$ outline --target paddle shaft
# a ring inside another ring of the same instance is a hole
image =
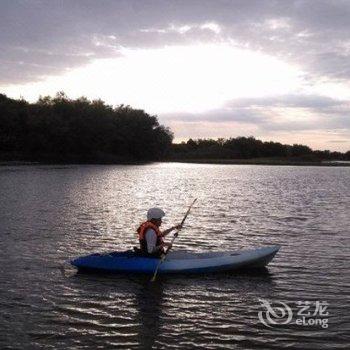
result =
[[[181,226],[174,235],[170,243],[171,245],[167,248],[165,252],[162,256],[156,268],[153,276],[151,280],[153,282],[155,281],[157,274],[159,268],[171,248],[173,243],[177,237],[179,232],[182,228],[182,226],[184,223],[192,207],[197,200],[197,197],[192,203],[188,209],[180,225]]]
[[[192,207],[197,200],[197,197],[192,203],[188,209],[183,219],[180,224],[181,227],[176,231],[170,243],[171,244],[166,250],[163,256],[164,257],[165,257],[171,248],[173,243],[177,237],[178,235],[178,234],[182,228],[183,225],[186,219],[189,214]]]

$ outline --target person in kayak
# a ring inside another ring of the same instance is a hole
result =
[[[165,251],[164,247],[171,247],[171,244],[164,242],[163,238],[171,232],[176,229],[180,229],[182,225],[177,225],[161,232],[159,228],[162,223],[162,219],[165,215],[164,211],[159,208],[150,208],[147,213],[147,221],[141,224],[137,230],[139,236],[140,248],[139,252],[145,256],[156,257],[160,257]]]

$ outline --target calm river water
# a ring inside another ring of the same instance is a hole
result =
[[[140,166],[0,166],[0,349],[154,349],[348,349],[350,338],[350,265],[350,167],[292,167],[233,165],[207,165],[164,163]],[[138,242],[134,231],[144,218],[147,208],[158,205],[167,212],[164,228],[181,221],[186,208],[196,196],[197,201],[174,248],[195,251],[216,251],[256,247],[280,243],[281,249],[265,272],[223,273],[218,275],[161,277],[153,284],[145,276],[62,274],[59,267],[68,259],[93,252],[129,249]],[[267,326],[260,321],[258,315],[274,317],[261,303],[260,299],[270,302],[274,312],[280,301],[290,306],[293,316],[290,322],[282,317]],[[326,326],[305,324],[310,318],[326,320]],[[309,317],[301,317],[310,311]]]

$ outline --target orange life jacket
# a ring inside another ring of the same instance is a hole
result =
[[[150,229],[154,230],[157,236],[156,246],[163,244],[163,236],[161,232],[157,226],[151,222],[149,221],[145,221],[147,222],[142,223],[138,229],[137,230],[138,235],[140,244],[141,252],[147,255],[148,254],[149,255],[147,247],[146,237],[145,236],[148,229]],[[156,253],[158,254],[157,255],[161,254],[163,252],[161,251]]]

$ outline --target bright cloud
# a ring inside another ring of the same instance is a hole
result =
[[[17,90],[24,96],[32,99],[41,94],[51,93],[62,89],[71,96],[78,96],[85,94],[90,97],[101,98],[112,104],[126,103],[136,107],[143,108],[153,113],[188,112],[202,112],[223,106],[227,101],[235,98],[268,96],[280,93],[287,93],[297,88],[301,83],[300,73],[296,68],[277,59],[263,54],[236,48],[226,44],[212,44],[208,45],[184,46],[171,46],[160,49],[136,50],[122,49],[122,56],[116,59],[97,60],[88,66],[74,70],[57,77],[50,77],[42,82],[21,86],[16,85],[5,89],[12,96]]]

